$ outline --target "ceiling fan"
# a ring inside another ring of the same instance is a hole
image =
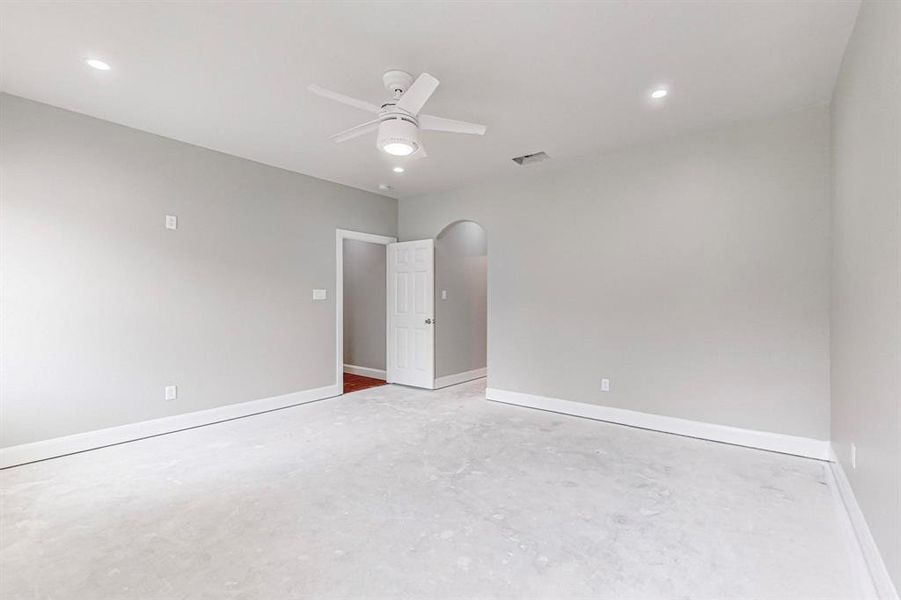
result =
[[[424,72],[414,81],[413,76],[402,70],[389,70],[382,75],[385,88],[391,93],[391,97],[380,105],[357,99],[314,85],[307,86],[309,90],[321,96],[376,114],[377,118],[334,135],[330,138],[340,143],[378,130],[377,147],[384,152],[393,156],[419,158],[427,156],[419,137],[419,130],[426,130],[481,135],[485,134],[486,126],[419,113],[439,84],[438,79]]]

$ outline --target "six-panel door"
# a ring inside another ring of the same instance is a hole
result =
[[[387,378],[388,382],[432,389],[434,381],[434,241],[430,239],[388,244],[388,323]]]

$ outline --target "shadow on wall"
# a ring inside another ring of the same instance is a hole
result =
[[[472,221],[457,221],[444,228],[437,236],[435,246],[436,324],[436,377],[441,378],[485,370],[487,363],[487,234],[482,226]]]

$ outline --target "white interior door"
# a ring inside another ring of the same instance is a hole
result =
[[[434,384],[434,241],[430,239],[388,244],[388,257],[388,318],[387,381],[394,383],[432,389]]]

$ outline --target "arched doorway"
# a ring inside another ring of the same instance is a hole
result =
[[[435,388],[444,387],[483,377],[487,375],[487,232],[478,222],[467,220],[461,220],[450,224],[439,233],[435,241]]]

